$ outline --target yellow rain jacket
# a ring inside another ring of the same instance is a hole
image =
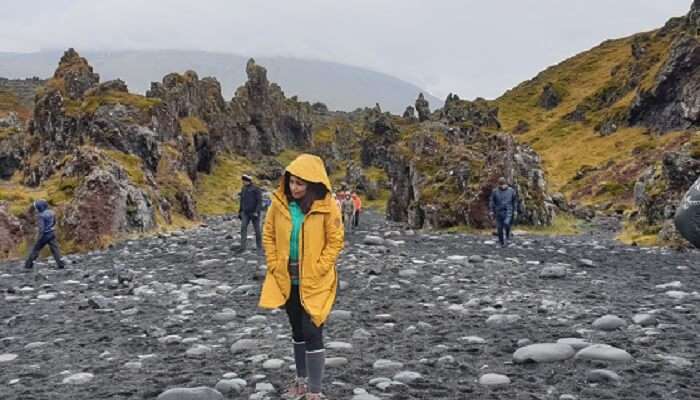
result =
[[[318,157],[308,154],[302,154],[289,164],[286,171],[308,182],[322,183],[329,191],[324,199],[315,201],[304,219],[299,239],[300,287],[301,303],[315,325],[320,326],[327,320],[335,300],[337,284],[336,260],[344,245],[344,231],[340,213],[331,194],[331,185],[322,160]],[[267,271],[260,297],[259,306],[270,309],[282,307],[287,302],[291,291],[291,281],[288,269],[290,243],[292,224],[282,179],[279,189],[273,194],[272,203],[267,214],[263,231],[263,243],[267,260]]]

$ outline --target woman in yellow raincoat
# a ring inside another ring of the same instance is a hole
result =
[[[272,195],[272,203],[268,211],[263,232],[263,245],[266,255],[268,268],[262,289],[259,305],[264,308],[285,308],[291,323],[297,378],[284,397],[291,398],[321,399],[321,383],[325,361],[323,342],[323,326],[329,315],[335,300],[337,284],[336,260],[344,245],[344,232],[340,213],[331,194],[331,185],[322,160],[317,156],[302,154],[287,167],[279,189]]]

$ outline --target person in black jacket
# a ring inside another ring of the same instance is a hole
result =
[[[260,219],[262,208],[262,194],[260,189],[253,184],[251,176],[246,175],[242,175],[243,187],[239,195],[240,200],[239,217],[241,221],[241,233],[240,246],[237,250],[238,254],[246,251],[247,231],[248,224],[252,222],[255,231],[256,245],[258,253],[262,253],[262,239],[261,234]]]
[[[505,246],[511,235],[511,226],[516,216],[518,201],[517,195],[514,189],[509,186],[505,178],[501,177],[498,181],[498,187],[494,189],[490,197],[489,207],[492,218],[496,219],[499,242],[501,246]]]
[[[60,250],[55,235],[55,230],[56,220],[54,212],[48,208],[48,203],[44,200],[37,200],[33,205],[38,217],[38,237],[25,263],[24,268],[31,271],[34,262],[43,248],[48,245],[56,263],[57,268],[62,269],[66,267],[60,256]]]

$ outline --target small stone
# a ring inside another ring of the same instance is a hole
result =
[[[213,318],[217,321],[222,322],[226,322],[234,320],[237,318],[237,312],[233,310],[227,309],[215,314]]]
[[[186,351],[186,355],[190,357],[200,357],[204,356],[212,351],[212,348],[209,346],[198,344],[191,348]]]
[[[248,318],[247,322],[253,324],[263,324],[267,323],[267,317],[262,315],[256,315],[249,318]]]
[[[669,283],[657,285],[656,284],[655,288],[663,290],[668,289],[677,289],[682,287],[683,286],[682,282],[678,281],[674,281]]]
[[[633,359],[631,355],[625,351],[605,344],[594,344],[583,349],[578,352],[575,357],[576,359],[589,360],[595,360],[617,362],[623,362],[630,361]]]
[[[3,354],[0,354],[0,363],[9,362],[13,361],[18,358],[17,354],[7,353]]]
[[[128,362],[124,364],[124,368],[130,370],[140,370],[142,367],[142,363],[140,362]]]
[[[52,300],[56,298],[58,296],[54,293],[48,293],[46,294],[42,294],[37,296],[37,299],[42,300]]]
[[[258,382],[260,383],[256,383],[255,390],[257,392],[273,392],[275,391],[274,386],[270,383],[262,382]]]
[[[618,383],[623,379],[619,375],[612,371],[604,369],[596,369],[594,370],[588,371],[587,376],[586,374],[587,381],[592,383],[599,382],[607,382]]]
[[[567,274],[567,270],[565,266],[558,266],[549,266],[545,267],[541,270],[539,274],[540,278],[549,279],[564,278]]]
[[[244,390],[245,386],[240,384],[240,380],[236,379],[224,379],[216,383],[215,389],[225,395],[234,394],[240,394]]]
[[[336,341],[332,341],[334,342],[331,342],[326,345],[326,349],[333,350],[347,351],[351,351],[353,348],[352,344],[344,342]]]
[[[325,366],[329,368],[339,368],[344,366],[348,364],[349,362],[347,358],[341,357],[327,357],[325,361]]]
[[[374,370],[389,369],[399,369],[403,368],[403,363],[384,359],[380,359],[376,361],[375,361],[373,365]]]
[[[40,348],[45,346],[49,343],[43,342],[33,342],[28,344],[24,347],[26,350],[30,350]]]
[[[666,295],[674,299],[681,300],[690,295],[691,294],[683,291],[676,291],[672,290],[670,291],[665,292]]]
[[[362,328],[357,328],[353,333],[352,338],[356,340],[366,340],[371,338],[372,334],[366,330]]]
[[[407,269],[400,269],[398,273],[399,277],[403,277],[404,278],[416,276],[419,273],[414,269],[409,268]]]
[[[593,323],[593,328],[600,330],[607,331],[612,331],[622,327],[626,326],[626,322],[622,319],[617,316],[613,315],[606,315],[596,319]]]
[[[479,382],[481,385],[493,387],[496,386],[501,386],[508,385],[511,383],[510,379],[506,376],[500,374],[490,373],[484,375],[480,377]]]
[[[343,310],[333,310],[330,315],[330,318],[334,320],[348,320],[352,319],[352,312]]]
[[[217,390],[207,387],[198,387],[194,388],[176,388],[170,389],[160,394],[157,398],[157,400],[224,400],[223,395]]]
[[[235,354],[253,351],[259,346],[258,340],[254,339],[240,339],[231,346],[231,352]]]
[[[585,259],[579,259],[579,265],[583,267],[593,267],[597,266],[595,264],[592,260],[583,258]]]
[[[655,316],[650,314],[636,314],[632,317],[632,321],[636,324],[641,326],[645,326],[656,325],[657,321]]]
[[[262,365],[263,369],[274,370],[280,369],[284,366],[285,362],[283,360],[277,359],[270,359],[265,361]]]
[[[158,339],[159,342],[165,344],[174,344],[182,342],[183,338],[178,335],[169,335]]]
[[[450,355],[440,357],[437,361],[437,364],[440,365],[446,365],[453,364],[456,362],[455,361],[454,357]]]
[[[378,246],[384,245],[385,243],[384,239],[378,236],[375,236],[369,235],[364,238],[363,243],[367,245]]]
[[[512,314],[496,314],[491,316],[486,320],[486,324],[490,327],[495,328],[506,328],[514,326],[522,318],[518,315]]]
[[[397,373],[393,378],[394,381],[400,382],[406,384],[410,384],[415,381],[422,378],[422,376],[420,373],[411,371],[404,371]]]
[[[542,343],[538,344],[533,344],[517,349],[513,356],[514,361],[520,363],[531,361],[538,362],[550,362],[566,360],[574,356],[575,352],[573,348],[567,344],[557,343]]]
[[[483,344],[487,341],[486,340],[480,337],[476,336],[465,336],[467,337],[462,337],[458,339],[459,341],[464,342],[468,344]]]
[[[557,340],[557,343],[561,343],[569,345],[575,350],[577,351],[582,349],[591,345],[592,344],[588,342],[581,338],[564,338]]]
[[[351,400],[381,400],[380,398],[375,396],[368,393],[355,393]]]
[[[692,361],[689,360],[685,358],[676,356],[666,355],[659,354],[658,357],[666,361],[670,364],[678,368],[682,369],[691,367],[693,365]]]
[[[65,384],[80,385],[85,384],[91,381],[94,377],[94,375],[90,373],[78,373],[69,376],[63,379],[62,383]]]

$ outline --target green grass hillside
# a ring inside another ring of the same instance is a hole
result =
[[[542,72],[533,79],[525,82],[510,90],[495,101],[499,108],[499,118],[506,131],[513,132],[520,125],[529,127],[524,133],[517,134],[518,140],[531,145],[542,157],[551,191],[561,191],[569,198],[587,204],[610,204],[625,207],[632,205],[632,191],[635,180],[646,166],[658,162],[663,151],[676,148],[690,139],[689,132],[671,132],[656,134],[643,127],[626,126],[626,114],[638,91],[650,88],[668,55],[671,44],[676,35],[668,32],[654,31],[620,39],[607,41],[596,47],[571,58]],[[562,101],[549,111],[540,105],[540,98],[546,85],[551,85]],[[605,135],[599,132],[601,126],[607,122],[615,122],[618,128],[615,132]],[[570,117],[577,110],[585,112],[585,120],[581,121]],[[644,48],[643,54],[635,57],[634,48]]]

